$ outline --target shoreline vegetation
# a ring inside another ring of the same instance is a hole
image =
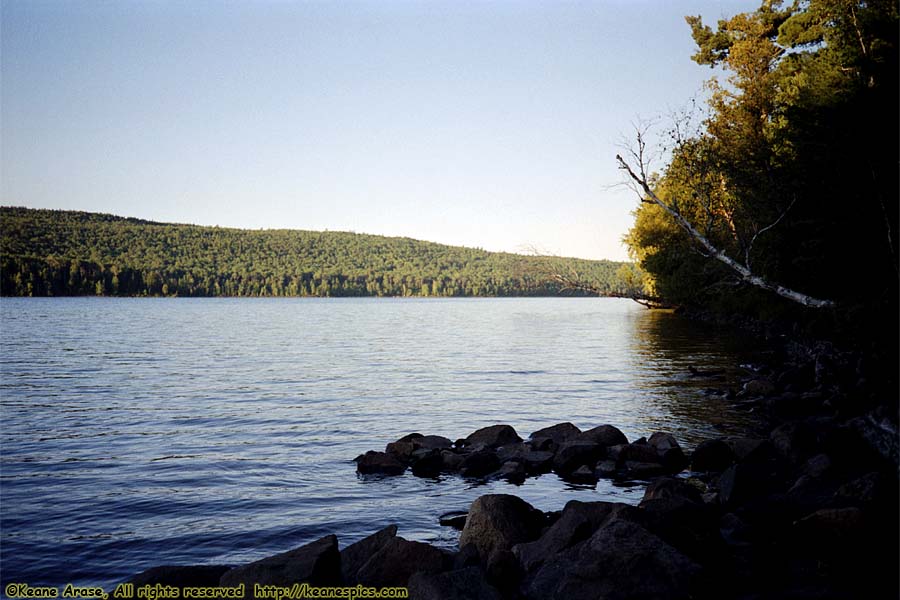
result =
[[[711,438],[686,454],[672,435],[660,432],[629,442],[617,428],[608,424],[582,430],[567,421],[534,432],[524,441],[510,425],[491,425],[454,442],[442,436],[413,433],[355,459],[359,477],[433,476],[450,471],[468,479],[500,478],[516,484],[533,475],[552,472],[569,481],[584,483],[606,478],[644,481],[648,486],[639,504],[569,501],[561,511],[541,512],[513,494],[489,494],[476,499],[467,512],[443,515],[441,524],[462,530],[457,552],[402,538],[394,524],[342,549],[335,534],[245,565],[158,566],[129,578],[133,586],[234,587],[244,583],[246,597],[252,597],[255,584],[289,588],[295,584],[318,586],[408,587],[411,599],[586,598],[829,598],[896,597],[898,592],[898,432],[886,405],[872,400],[860,357],[823,344],[805,354],[795,351],[744,379],[740,388],[720,390],[736,409],[757,414],[762,434],[754,437]],[[714,374],[691,369],[691,376],[715,380]]]
[[[343,232],[319,232],[296,230],[248,230],[160,223],[96,213],[5,207],[0,207],[0,294],[6,296],[97,296],[270,297],[443,297],[595,295],[630,296],[639,293],[636,269],[632,263],[498,253],[402,238]],[[552,277],[558,271],[575,272],[592,282],[594,290],[567,289]]]

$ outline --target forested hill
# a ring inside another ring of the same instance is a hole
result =
[[[0,209],[0,293],[5,296],[109,295],[128,296],[530,296],[570,293],[552,281],[552,273],[576,271],[581,278],[609,295],[627,294],[632,266],[628,263],[525,256],[443,245],[410,239],[350,233],[289,230],[247,230],[160,223],[94,213],[5,207]]]

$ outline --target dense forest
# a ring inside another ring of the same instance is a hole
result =
[[[7,296],[57,296],[80,295],[147,296],[535,296],[585,292],[565,289],[552,278],[560,270],[578,273],[605,295],[628,295],[635,271],[630,263],[525,256],[443,245],[409,239],[350,233],[285,230],[247,230],[158,223],[94,213],[4,207],[0,209],[0,292]]]
[[[721,20],[712,28],[697,17],[686,17],[698,50],[692,57],[697,64],[720,68],[725,77],[709,80],[710,100],[667,121],[655,138],[643,127],[633,149],[619,160],[623,169],[631,168],[641,200],[627,241],[633,257],[646,273],[647,291],[676,304],[719,313],[790,322],[814,332],[838,324],[860,341],[886,335],[889,346],[896,346],[898,278],[898,7],[897,1],[811,0],[787,3],[766,0],[758,10]],[[669,151],[669,164],[655,170],[646,160],[650,151]]]

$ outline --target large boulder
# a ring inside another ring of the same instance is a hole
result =
[[[363,567],[368,560],[390,540],[396,537],[397,525],[391,525],[367,537],[348,546],[340,551],[341,570],[345,585],[352,586],[358,584],[357,573]]]
[[[362,455],[358,456],[355,460],[357,464],[357,472],[361,474],[370,474],[401,475],[406,469],[405,465],[392,455],[383,452],[369,451]]]
[[[483,495],[472,503],[465,526],[459,540],[460,548],[472,543],[477,548],[482,559],[486,562],[494,552],[501,550],[509,550],[516,544],[532,541],[538,537],[545,522],[544,514],[516,496],[502,494]]]
[[[498,590],[490,585],[479,568],[474,566],[442,573],[428,573],[420,572],[416,573],[409,578],[408,585],[409,597],[415,600],[501,600],[502,597]]]
[[[127,583],[132,583],[135,588],[158,585],[174,587],[181,589],[187,587],[217,587],[222,575],[232,567],[222,565],[202,565],[170,566],[166,565],[154,567],[141,572],[127,580]]]
[[[476,431],[469,435],[465,440],[466,446],[476,448],[480,447],[485,448],[497,448],[505,445],[518,443],[522,441],[512,426],[503,424],[499,424],[483,428]]]
[[[785,461],[771,443],[763,442],[741,460],[727,469],[718,479],[719,498],[722,503],[729,507],[735,507],[753,499],[784,489],[786,466]]]
[[[545,439],[549,439],[558,444],[573,439],[578,436],[581,432],[579,428],[570,422],[564,422],[545,428],[536,431],[531,434],[530,439],[534,441]]]
[[[582,432],[576,439],[595,443],[605,447],[628,443],[626,436],[617,428],[611,425],[604,424]]]
[[[771,432],[769,438],[776,449],[787,459],[795,463],[803,461],[813,455],[817,448],[817,437],[815,432],[808,424],[801,422],[789,422],[781,425]]]
[[[636,523],[621,519],[612,519],[602,526],[586,541],[548,559],[538,571],[526,584],[526,598],[565,598],[569,600],[584,600],[687,599],[695,596],[697,579],[702,568],[671,546]]]
[[[372,587],[391,587],[406,586],[411,575],[418,572],[435,573],[442,571],[449,558],[440,550],[426,543],[411,541],[398,537],[392,537],[381,546],[357,572],[357,580],[360,585]]]
[[[565,506],[559,518],[535,541],[518,544],[511,549],[524,569],[529,572],[536,570],[547,560],[577,543],[589,538],[610,515],[617,515],[625,511],[637,511],[634,507],[622,503],[600,502],[583,502],[571,499]]]
[[[290,551],[262,559],[227,571],[220,578],[219,585],[223,587],[234,587],[240,584],[245,584],[245,598],[253,598],[254,584],[283,586],[287,587],[297,583],[308,583],[312,586],[335,586],[340,584],[342,578],[337,536],[330,535]]]

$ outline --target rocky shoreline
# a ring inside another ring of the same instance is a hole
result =
[[[408,587],[410,598],[431,599],[569,598],[573,599],[780,598],[885,598],[898,596],[898,435],[895,399],[877,399],[858,359],[824,346],[747,378],[740,390],[722,390],[741,409],[755,412],[767,425],[768,435],[755,438],[726,437],[706,440],[686,454],[673,436],[661,431],[631,442],[612,424],[582,430],[568,422],[538,430],[524,441],[510,425],[493,425],[456,441],[436,435],[411,434],[356,459],[359,474],[394,477],[410,469],[415,476],[431,477],[446,471],[470,478],[501,478],[514,483],[551,471],[568,480],[586,483],[603,477],[650,480],[640,504],[569,501],[562,511],[543,513],[514,495],[492,494],[476,498],[467,514],[448,515],[444,524],[463,529],[457,553],[399,537],[393,525],[341,550],[333,534],[291,551],[241,566],[164,566],[148,570],[129,580],[137,586],[208,587],[245,585],[246,597],[252,597],[255,583],[285,587],[301,582],[316,586]]]

